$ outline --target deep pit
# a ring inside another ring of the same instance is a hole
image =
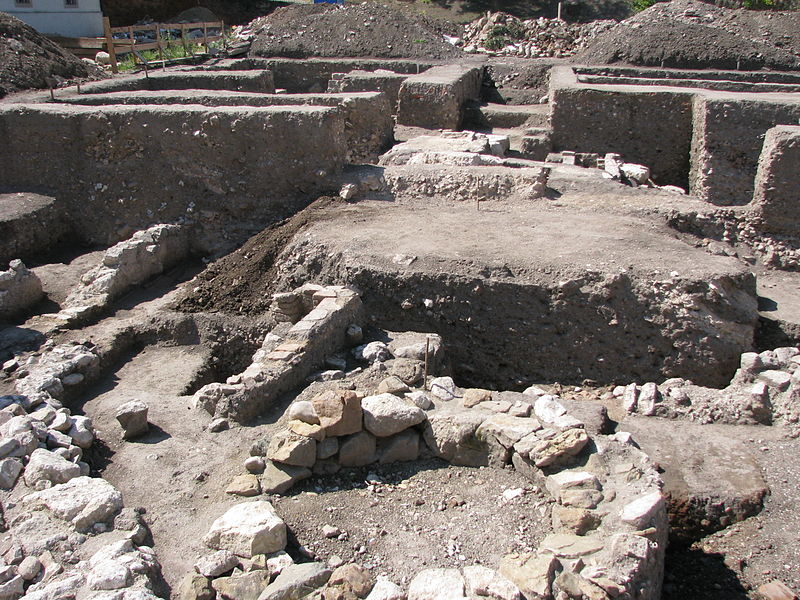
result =
[[[800,317],[796,300],[800,259],[796,213],[800,135],[800,74],[579,65],[548,60],[456,54],[452,58],[226,58],[58,89],[12,95],[0,101],[0,186],[3,330],[0,483],[6,529],[0,539],[6,597],[219,600],[337,599],[756,598],[762,584],[800,586],[793,531],[794,459],[775,465],[800,434]],[[692,556],[729,552],[709,591]],[[524,63],[525,77],[500,79]]]

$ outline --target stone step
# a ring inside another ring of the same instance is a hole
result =
[[[521,127],[525,125],[532,126],[547,126],[549,122],[550,104],[522,105],[508,105],[488,103],[484,104],[475,104],[467,105],[465,117],[466,122],[474,127],[491,128],[508,128]]]

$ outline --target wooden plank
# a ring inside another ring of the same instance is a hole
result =
[[[108,17],[103,17],[103,21],[107,50],[110,56],[110,61],[113,73],[116,74],[119,72],[116,55],[116,51],[111,29],[110,25],[110,21]]]

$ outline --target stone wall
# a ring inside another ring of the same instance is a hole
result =
[[[195,395],[195,404],[218,418],[230,418],[238,422],[247,422],[257,417],[279,397],[301,383],[332,354],[346,344],[348,328],[361,320],[361,300],[357,293],[347,288],[336,286],[323,287],[308,284],[294,292],[276,299],[276,308],[289,306],[298,310],[284,308],[281,312],[284,327],[279,326],[265,338],[261,348],[254,354],[252,364],[242,373],[229,378],[226,384],[212,383],[201,388]]]
[[[75,215],[73,222],[76,232],[86,240],[104,245],[116,242],[154,223],[190,220],[264,224],[286,216],[287,208],[327,191],[347,155],[343,115],[335,108],[311,106],[269,107],[135,107],[113,106],[102,107],[39,105],[7,105],[0,108],[0,135],[6,142],[0,146],[0,186],[20,190],[50,189],[64,204],[65,212]]]
[[[800,119],[800,98],[792,102],[754,99],[715,98],[699,96],[694,100],[694,132],[692,140],[690,186],[691,193],[717,205],[746,205],[753,198],[755,178],[766,132],[777,125],[796,125]]]
[[[480,99],[483,70],[483,66],[466,63],[446,65],[432,68],[422,74],[412,76],[405,80],[399,91],[397,124],[437,129],[458,129],[463,119],[465,102]]]

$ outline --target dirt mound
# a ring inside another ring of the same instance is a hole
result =
[[[312,56],[333,57],[424,58],[435,59],[456,57],[462,55],[461,51],[443,39],[442,32],[451,28],[435,23],[421,15],[404,14],[384,6],[371,4],[338,6],[325,4],[313,5],[295,5],[281,8],[251,24],[249,28],[256,32],[250,52],[251,56],[303,58]]]
[[[669,3],[659,3],[598,36],[577,57],[579,61],[589,64],[608,64],[620,62],[643,66],[660,66],[678,68],[760,69],[793,70],[800,69],[800,12],[760,12],[741,9],[731,10],[689,0],[677,0]]]
[[[88,77],[90,73],[86,64],[37,32],[31,27],[9,14],[0,12],[0,97],[14,91],[25,89],[48,87],[47,78],[53,78],[57,82],[76,77]]]
[[[175,302],[174,309],[186,312],[220,312],[238,314],[262,314],[269,308],[276,274],[275,261],[284,248],[305,225],[324,218],[324,210],[333,203],[342,202],[340,198],[322,197],[292,217],[269,227],[249,239],[241,248],[209,265],[191,284],[186,286],[183,296]]]
[[[219,19],[216,14],[207,8],[201,6],[197,6],[183,11],[171,19],[170,22],[177,23],[189,23],[212,22],[218,21]]]

